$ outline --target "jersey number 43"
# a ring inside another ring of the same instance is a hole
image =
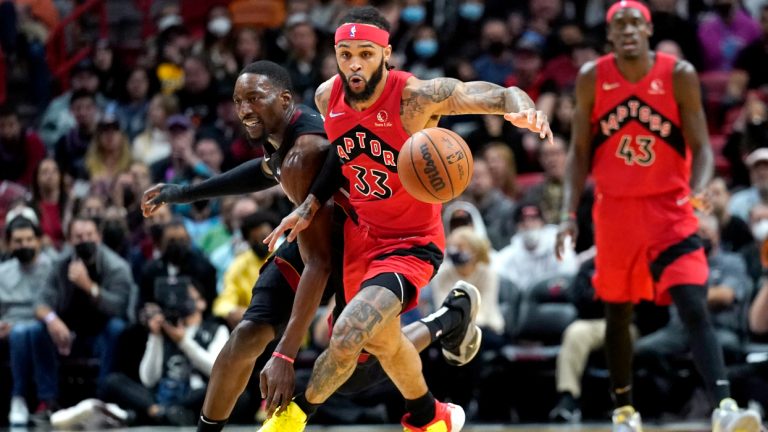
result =
[[[621,137],[616,153],[616,156],[623,160],[628,165],[632,165],[647,166],[652,165],[655,160],[655,151],[653,147],[655,143],[655,137],[644,135],[632,135],[626,134]]]

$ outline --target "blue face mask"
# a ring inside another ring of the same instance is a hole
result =
[[[420,23],[424,21],[426,14],[425,8],[422,6],[407,6],[402,10],[401,14],[401,18],[407,23],[411,24]]]
[[[422,58],[431,58],[437,53],[438,49],[438,42],[434,39],[422,39],[414,42],[414,51],[416,55]]]
[[[461,4],[459,8],[459,15],[463,18],[470,21],[477,21],[483,16],[484,10],[484,4],[480,3],[475,3],[471,2]]]

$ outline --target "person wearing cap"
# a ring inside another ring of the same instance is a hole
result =
[[[407,412],[401,422],[405,431],[444,430],[458,431],[464,426],[465,414],[461,406],[437,401],[431,393],[421,371],[421,363],[414,344],[402,334],[399,315],[417,306],[419,289],[428,283],[442,260],[445,241],[439,205],[418,201],[406,192],[400,181],[394,157],[408,137],[436,123],[442,115],[485,114],[502,116],[514,126],[534,132],[542,139],[553,140],[546,115],[537,109],[528,95],[517,87],[505,88],[489,82],[464,82],[451,78],[419,79],[406,72],[390,70],[389,63],[392,57],[388,20],[377,9],[369,6],[350,9],[335,32],[335,50],[339,73],[319,87],[315,94],[315,102],[324,118],[324,129],[335,151],[330,152],[306,199],[268,236],[271,250],[285,230],[292,229],[287,240],[292,241],[311,224],[314,216],[346,180],[350,182],[349,204],[358,217],[358,222],[348,221],[344,229],[344,281],[346,306],[336,322],[330,344],[315,364],[307,390],[269,418],[260,432],[299,432],[304,430],[307,420],[348,378],[361,350],[374,354],[404,398]],[[478,347],[482,331],[474,326],[461,338],[443,341],[443,354],[449,358],[458,356],[448,354],[465,340],[472,341],[468,348]],[[275,387],[265,383],[267,398],[272,399]],[[266,377],[266,381],[282,380],[279,372]]]
[[[596,250],[594,284],[596,296],[606,304],[606,352],[615,409],[612,418],[614,432],[638,432],[642,430],[641,419],[632,402],[632,341],[629,330],[635,304],[645,299],[666,306],[674,302],[689,337],[693,360],[713,401],[718,404],[711,417],[714,432],[759,431],[761,418],[755,412],[741,410],[732,398],[722,352],[707,310],[708,264],[693,207],[708,209],[704,191],[713,171],[713,157],[706,126],[697,74],[690,62],[650,50],[649,39],[653,32],[650,11],[644,4],[634,0],[622,0],[613,4],[606,13],[607,37],[613,46],[613,52],[586,64],[577,77],[571,143],[567,165],[562,213],[555,253],[561,256],[577,235],[576,211],[590,170],[595,185],[594,224]]]
[[[74,65],[70,72],[70,89],[50,102],[42,116],[38,130],[42,140],[49,149],[53,149],[58,140],[75,126],[77,122],[70,110],[72,95],[79,91],[85,91],[93,94],[97,105],[101,109],[105,109],[112,101],[99,93],[99,77],[93,61],[89,59],[84,59]]]
[[[493,262],[494,269],[501,276],[513,282],[525,292],[537,283],[553,276],[574,276],[578,270],[578,261],[574,251],[570,250],[560,260],[555,256],[554,248],[558,226],[545,223],[541,208],[538,203],[524,202],[519,205],[513,216],[516,226],[516,232],[512,237],[508,245],[499,251]]]
[[[55,144],[54,151],[55,158],[62,172],[69,180],[78,179],[88,179],[88,173],[84,162],[86,152],[95,134],[101,114],[97,103],[95,94],[86,90],[77,90],[70,96],[70,112],[75,120],[75,125],[68,130]]]
[[[41,401],[51,401],[55,396],[55,392],[40,374],[32,374],[30,369],[33,365],[30,358],[31,351],[25,329],[35,322],[34,305],[35,296],[46,283],[52,271],[52,262],[49,257],[41,252],[42,244],[41,240],[42,234],[33,210],[25,208],[15,216],[9,213],[5,227],[5,239],[12,258],[0,264],[0,302],[3,306],[0,310],[0,346],[7,343],[13,379],[11,406],[9,414],[9,422],[11,426],[27,426],[29,418],[29,411],[25,397],[30,392],[29,377],[34,377],[37,398]]]
[[[733,194],[729,205],[729,209],[732,214],[748,221],[751,209],[758,203],[768,204],[768,148],[757,148],[748,155],[745,159],[745,163],[748,169],[751,186]]]
[[[154,182],[190,182],[194,177],[209,178],[214,174],[194,153],[195,133],[196,129],[188,116],[181,114],[176,114],[169,117],[166,124],[170,140],[171,155],[152,164],[150,170]]]

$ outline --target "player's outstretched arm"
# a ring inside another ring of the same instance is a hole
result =
[[[680,60],[676,64],[674,72],[674,93],[680,112],[681,123],[683,136],[692,153],[692,169],[690,183],[693,196],[700,199],[704,196],[703,192],[713,173],[713,155],[709,139],[705,116],[702,103],[699,79],[694,67],[687,61]]]
[[[401,116],[405,119],[409,116],[421,116],[424,111],[434,116],[472,114],[495,114],[502,115],[515,126],[539,133],[541,138],[553,140],[546,114],[536,108],[534,103],[526,93],[517,87],[506,88],[492,83],[480,81],[466,82],[451,78],[437,78],[425,81],[413,79],[406,88],[403,95]]]
[[[278,184],[269,171],[263,158],[258,158],[246,162],[228,171],[212,177],[200,183],[193,185],[158,184],[147,190],[143,195],[141,207],[144,216],[148,217],[165,204],[187,203],[205,199],[209,199],[227,195],[238,195],[261,191]]]
[[[566,238],[570,237],[574,244],[577,234],[576,213],[589,170],[592,138],[592,128],[590,122],[590,118],[594,103],[595,79],[594,63],[590,63],[584,65],[577,78],[575,89],[575,106],[572,121],[572,127],[571,144],[568,152],[564,188],[563,206],[561,214],[561,221],[556,243],[556,255],[559,260],[565,254]]]
[[[269,251],[273,251],[278,241],[285,231],[292,230],[285,240],[294,241],[300,233],[310,225],[316,213],[333,195],[341,187],[342,181],[341,164],[337,155],[332,151],[328,151],[325,160],[317,176],[315,176],[309,189],[309,193],[294,211],[284,218],[278,226],[263,241],[269,245]]]
[[[299,281],[291,315],[285,331],[275,350],[279,355],[271,358],[265,366],[260,375],[261,392],[266,402],[267,412],[271,414],[277,407],[284,408],[290,403],[294,388],[294,367],[285,357],[295,359],[301,345],[318,307],[331,272],[331,231],[333,204],[329,202],[319,208],[314,216],[312,224],[298,234],[299,249],[305,266]],[[299,138],[283,162],[281,181],[287,195],[294,203],[301,202],[306,198],[313,179],[321,168],[325,159],[328,147],[327,141],[321,137],[313,135],[306,135]]]

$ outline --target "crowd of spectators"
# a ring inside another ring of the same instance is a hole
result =
[[[554,248],[570,136],[574,81],[580,66],[607,52],[604,17],[609,0],[325,0],[105,1],[111,26],[107,35],[98,33],[100,15],[92,10],[59,31],[59,22],[83,2],[76,0],[0,0],[0,317],[0,413],[0,423],[66,425],[85,411],[101,414],[88,425],[151,424],[190,425],[196,422],[214,359],[249,303],[253,284],[269,253],[261,241],[292,207],[278,187],[254,194],[176,205],[143,219],[139,206],[142,193],[156,182],[195,184],[264,153],[246,142],[231,97],[238,71],[254,60],[271,59],[289,69],[296,100],[313,107],[315,87],[338,72],[331,40],[336,21],[353,3],[378,6],[391,22],[392,65],[424,78],[443,76],[521,87],[549,116],[555,136],[553,144],[515,129],[498,115],[442,117],[440,124],[461,134],[475,154],[473,179],[464,196],[443,206],[447,241],[445,262],[424,292],[418,314],[428,314],[458,278],[476,284],[484,299],[478,323],[485,333],[481,354],[465,368],[446,365],[435,348],[423,353],[426,377],[436,396],[462,403],[472,421],[572,421],[609,418],[607,374],[602,356],[605,320],[589,281],[594,268],[591,221],[592,192],[587,189],[579,211],[580,235],[574,249],[557,261]],[[649,0],[654,24],[652,48],[689,60],[699,71],[718,176],[707,187],[713,214],[700,216],[700,229],[711,268],[708,304],[729,364],[739,405],[768,408],[768,348],[763,344],[768,328],[768,110],[768,4],[759,0]],[[644,304],[635,315],[636,375],[650,378],[638,381],[638,407],[646,417],[694,417],[709,412],[709,401],[702,401],[679,318],[674,310]],[[327,422],[389,422],[398,420],[402,407],[393,386],[382,385],[357,398],[333,397],[316,418]],[[69,48],[90,47],[90,53],[63,73],[49,61],[50,37],[67,35]],[[327,339],[323,307],[297,365],[299,384]],[[257,372],[234,412],[232,422],[253,423],[261,414]],[[123,28],[134,10],[145,20],[131,32]]]

